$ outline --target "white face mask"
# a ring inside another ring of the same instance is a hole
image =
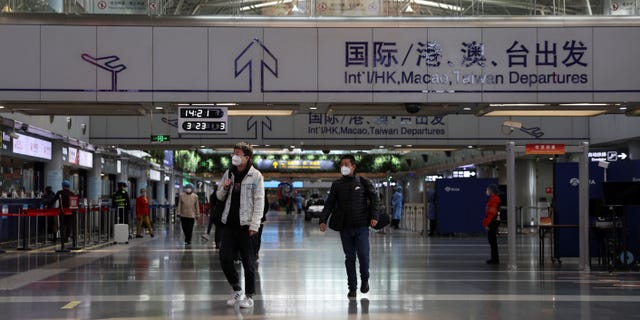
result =
[[[242,162],[242,158],[238,155],[233,155],[231,161],[233,166],[239,166]]]
[[[351,168],[346,166],[342,166],[340,169],[341,174],[344,176],[350,175],[351,173]]]
[[[187,188],[186,187],[185,192],[190,194],[190,192],[191,194],[193,190],[191,188]]]
[[[491,192],[488,190],[486,190],[486,194],[487,196],[491,196]]]

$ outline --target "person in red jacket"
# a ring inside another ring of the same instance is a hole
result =
[[[489,198],[486,206],[484,220],[483,218],[482,224],[488,232],[488,239],[491,249],[491,258],[485,262],[488,264],[499,264],[499,256],[497,242],[497,238],[498,228],[500,223],[499,218],[499,213],[500,199],[498,195],[498,185],[492,184],[486,188],[486,193]]]
[[[154,237],[153,229],[149,217],[149,201],[146,195],[146,191],[143,187],[140,191],[140,196],[136,198],[136,207],[137,227],[136,238],[143,238],[142,228],[143,222],[149,231],[151,237]]]

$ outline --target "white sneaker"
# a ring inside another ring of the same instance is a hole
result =
[[[229,300],[227,300],[227,305],[229,306],[233,306],[237,303],[245,300],[245,295],[244,297],[243,291],[234,291],[234,292]]]
[[[244,299],[239,302],[239,307],[242,308],[251,308],[254,306],[254,302],[252,298],[250,297],[245,297]]]

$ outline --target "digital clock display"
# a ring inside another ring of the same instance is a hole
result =
[[[179,109],[180,114],[180,118],[199,119],[218,119],[223,118],[226,114],[225,110],[221,108],[215,107],[183,107]]]
[[[220,134],[227,133],[228,128],[227,117],[227,107],[191,106],[178,108],[178,133],[213,133]]]
[[[226,122],[216,121],[184,121],[181,126],[183,131],[215,131],[219,132],[222,131],[226,131]]]

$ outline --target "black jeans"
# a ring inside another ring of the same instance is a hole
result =
[[[499,261],[499,257],[497,241],[498,228],[500,223],[499,221],[494,220],[489,224],[488,235],[488,241],[490,245],[491,249],[491,260],[495,261]]]
[[[195,218],[180,217],[183,232],[185,236],[185,241],[188,245],[189,244],[191,243],[193,228],[195,222]]]
[[[257,233],[252,237],[253,247],[253,248],[255,252],[255,257],[257,260],[261,244],[261,238],[264,224],[261,224]]]
[[[215,225],[214,237],[215,245],[216,248],[219,248],[222,240],[222,236],[224,231],[224,224],[220,223]]]
[[[209,235],[211,231],[212,227],[214,224],[211,213],[209,216],[207,229],[206,234]]]
[[[350,291],[355,291],[357,288],[356,257],[357,256],[360,268],[360,276],[363,283],[369,280],[369,253],[370,249],[369,244],[369,226],[364,226],[362,227],[348,228],[340,231],[340,235],[344,253],[345,253],[345,263],[348,279],[348,287]]]
[[[219,255],[222,269],[228,282],[236,292],[241,290],[240,280],[233,261],[240,255],[244,271],[245,285],[245,294],[251,296],[255,294],[256,287],[255,280],[255,252],[253,246],[252,239],[249,235],[249,231],[248,226],[236,227],[225,226],[222,235],[222,241]]]

